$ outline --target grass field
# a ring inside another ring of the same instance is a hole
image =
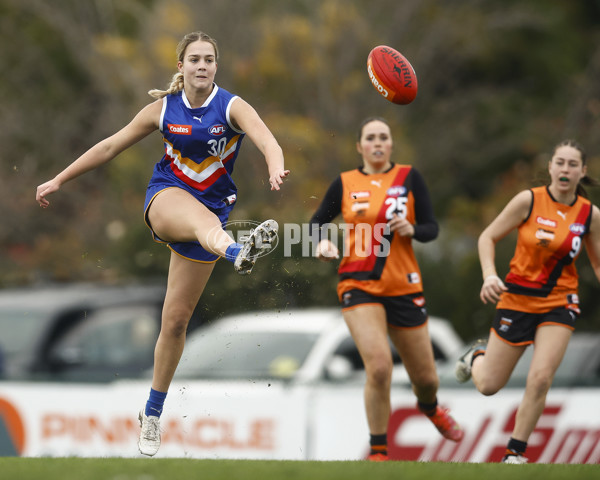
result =
[[[176,480],[191,479],[214,480],[292,480],[296,479],[319,480],[331,479],[350,480],[484,480],[498,479],[521,480],[569,480],[600,479],[600,465],[551,465],[547,464],[507,465],[500,464],[396,462],[372,463],[363,461],[331,462],[297,461],[218,460],[166,459],[79,458],[21,458],[5,457],[0,459],[0,480],[71,480],[148,480],[161,479]]]

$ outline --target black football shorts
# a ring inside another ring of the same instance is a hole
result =
[[[539,326],[546,325],[561,325],[574,331],[578,313],[570,309],[564,307],[560,307],[545,313],[529,313],[505,309],[497,309],[493,324],[493,328],[498,335],[509,344],[516,345],[528,345],[533,343],[536,331]]]
[[[390,326],[400,328],[411,328],[420,326],[426,323],[428,316],[425,305],[425,299],[422,293],[389,297],[375,296],[361,290],[353,289],[343,294],[341,303],[342,311],[350,310],[358,306],[370,304],[377,304],[382,305],[386,312],[387,321]]]

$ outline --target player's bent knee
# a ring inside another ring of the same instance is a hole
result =
[[[497,393],[505,385],[494,382],[479,381],[475,383],[475,385],[479,392],[485,396],[491,396]]]
[[[496,394],[501,389],[497,388],[489,388],[483,387],[485,388],[480,388],[478,389],[481,394],[485,396],[492,396]]]

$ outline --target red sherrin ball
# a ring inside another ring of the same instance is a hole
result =
[[[388,46],[381,45],[374,48],[369,54],[367,61],[367,68],[370,79],[375,89],[386,99],[396,104],[406,105],[412,102],[415,98],[417,94],[418,86],[416,74],[414,69],[408,60],[400,53],[396,50]]]

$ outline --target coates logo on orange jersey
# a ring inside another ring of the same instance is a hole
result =
[[[193,126],[189,125],[168,124],[167,126],[170,133],[181,135],[191,135],[192,133],[192,127]]]
[[[226,126],[221,124],[217,124],[210,127],[209,127],[208,131],[211,135],[216,136],[220,136],[224,134],[226,132],[227,128]]]
[[[25,430],[24,423],[20,415],[15,406],[0,396],[0,456],[21,456],[23,452],[25,444]]]

